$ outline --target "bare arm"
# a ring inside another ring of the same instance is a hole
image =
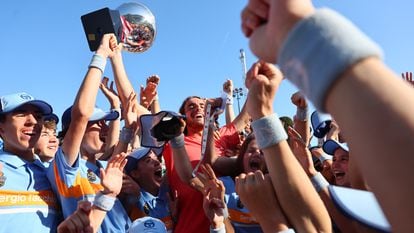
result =
[[[101,70],[95,67],[89,67],[88,71],[79,89],[72,108],[71,117],[71,123],[63,141],[62,148],[64,152],[67,163],[71,166],[76,161],[83,136],[87,126],[89,118],[92,115],[95,104],[96,98],[98,92],[102,74]],[[116,48],[116,37],[112,34],[106,34],[103,38],[100,46],[96,52],[96,54],[100,56],[104,59],[113,55],[113,52]]]
[[[412,114],[414,107],[414,101],[405,101],[414,99],[414,92],[411,87],[395,76],[380,60],[373,58],[364,60],[349,68],[340,79],[328,95],[326,105],[343,130],[358,166],[375,194],[384,210],[385,214],[396,232],[409,232],[413,215],[414,201],[410,197],[414,191],[414,179],[407,179],[405,171],[414,167],[414,157],[408,156],[414,149],[414,145],[410,139],[414,131],[414,118]],[[362,115],[354,116],[348,112],[361,111],[365,109]],[[404,206],[400,206],[392,200],[404,200]],[[378,133],[378,126],[383,126],[382,133]],[[395,155],[391,163],[389,162],[390,154]],[[387,190],[393,190],[392,194]]]
[[[106,136],[105,145],[105,149],[104,154],[98,159],[102,160],[106,160],[111,156],[114,151],[114,149],[118,142],[120,129],[120,116],[119,119],[114,120],[109,122],[109,126],[108,135]],[[114,82],[112,81],[109,87],[108,84],[109,79],[106,77],[104,77],[100,85],[100,88],[103,93],[108,100],[110,104],[111,108],[111,110],[117,110],[121,116],[120,102],[119,98],[114,89]]]
[[[128,78],[123,62],[121,51],[117,51],[117,53],[111,58],[111,62],[114,74],[115,81],[118,92],[118,94],[121,100],[122,105],[123,105],[128,101],[128,97],[129,97],[131,93],[136,93],[129,79]],[[138,100],[136,100],[135,99],[137,108],[138,116],[149,113],[149,111],[139,104]]]
[[[297,231],[302,232],[331,232],[331,224],[329,216],[323,204],[304,171],[292,152],[286,140],[283,140],[279,142],[262,149],[266,162],[275,192],[286,215]],[[246,85],[249,89],[249,94],[247,104],[247,108],[254,121],[266,116],[273,114],[273,100],[277,89],[283,77],[279,70],[274,66],[268,63],[262,62],[257,62],[248,73],[246,81]],[[267,129],[253,128],[254,132]],[[298,217],[300,216],[308,216],[306,219]]]
[[[230,102],[232,103],[226,103],[225,113],[226,125],[231,123],[235,118],[235,115],[233,105],[233,101]],[[228,95],[231,100],[233,99],[233,83],[231,79],[227,79],[225,83],[223,85],[223,92],[224,92]]]

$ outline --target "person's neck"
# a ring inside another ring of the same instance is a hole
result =
[[[201,138],[203,131],[203,127],[187,127],[187,136],[192,136],[192,137],[196,136],[200,136]]]
[[[86,152],[87,151],[82,151],[81,149],[81,158],[88,161],[89,162],[93,164],[96,164],[96,160],[95,155],[92,155]]]
[[[154,184],[142,184],[142,188],[147,192],[154,196],[158,196],[159,191],[160,187]]]
[[[9,148],[8,146],[4,145],[3,144],[3,149],[4,151],[15,155],[26,161],[31,162],[33,162],[35,160],[34,151],[33,149],[23,150],[14,150]]]

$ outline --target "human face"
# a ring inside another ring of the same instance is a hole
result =
[[[186,125],[190,127],[194,125],[201,126],[199,125],[203,126],[204,122],[204,112],[205,100],[197,98],[192,98],[186,101],[184,108],[186,119]]]
[[[334,153],[332,165],[332,171],[335,177],[335,184],[339,186],[350,187],[350,182],[348,169],[349,153],[341,148],[338,148]]]
[[[265,161],[263,153],[258,147],[255,139],[253,139],[249,144],[243,157],[243,169],[245,173],[254,172],[258,170],[260,170],[265,173],[267,173],[267,170]]]
[[[41,159],[45,161],[49,161],[50,159],[54,158],[55,154],[58,149],[59,143],[59,141],[56,136],[56,130],[48,128],[44,126],[43,126],[40,137],[38,141],[35,146],[35,153],[39,155]]]
[[[81,148],[82,146],[83,152],[85,152],[89,155],[96,155],[97,153],[104,152],[106,139],[109,127],[106,124],[104,120],[99,121],[91,122],[88,123],[86,131],[83,138]]]
[[[163,179],[162,171],[162,167],[160,162],[152,150],[149,154],[142,158],[137,162],[137,168],[130,174],[139,184],[143,188],[148,191],[154,190],[158,190],[160,186]]]
[[[42,112],[36,107],[32,105],[27,104],[20,107],[12,112],[5,115],[5,121],[0,123],[0,133],[2,136],[4,143],[4,150],[17,155],[25,157],[25,159],[32,160],[33,158],[33,149],[40,136],[41,129],[43,122],[42,117]]]

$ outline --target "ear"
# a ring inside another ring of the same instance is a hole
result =
[[[130,172],[130,176],[135,180],[140,178],[140,173],[138,169],[135,169]]]

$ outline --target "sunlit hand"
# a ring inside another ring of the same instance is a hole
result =
[[[123,175],[123,170],[125,166],[127,161],[125,152],[111,157],[108,162],[106,169],[101,168],[100,170],[101,176],[101,183],[104,188],[103,193],[103,194],[108,195],[115,197],[120,193],[122,187]]]
[[[253,120],[269,115],[273,113],[273,103],[276,92],[283,78],[282,74],[273,64],[267,63],[263,61],[258,62],[254,63],[247,73],[246,78],[245,85],[249,90],[246,105],[247,110]]]
[[[104,77],[101,82],[100,87],[100,89],[110,103],[111,107],[115,108],[119,108],[120,106],[120,101],[119,97],[114,88],[114,82],[112,81],[110,82],[110,86],[108,87],[109,78],[108,77]]]
[[[89,218],[89,214],[91,210],[92,203],[88,201],[79,201],[78,204],[77,210],[68,217],[62,222],[58,225],[57,232],[60,233],[93,233],[93,229]]]
[[[242,30],[246,37],[250,37],[250,47],[253,53],[259,58],[272,63],[276,63],[277,55],[280,51],[281,46],[285,39],[288,33],[297,22],[310,15],[314,12],[314,8],[310,0],[284,0],[286,1],[276,0],[272,1],[268,0],[249,0],[247,5],[242,12],[241,16],[242,22]]]
[[[157,89],[160,79],[158,75],[151,75],[151,76],[147,78],[146,87],[144,88],[141,84],[140,89],[140,104],[146,108],[147,108],[150,106],[154,99],[157,95]]]

